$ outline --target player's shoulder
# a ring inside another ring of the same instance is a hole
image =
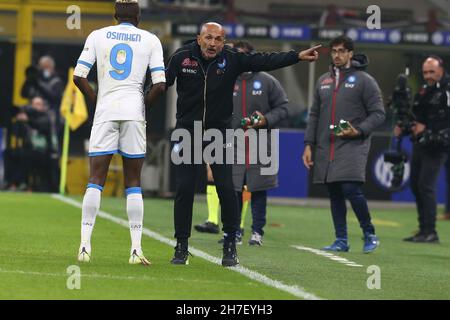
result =
[[[143,38],[148,40],[151,41],[156,41],[160,42],[160,40],[157,35],[153,33],[150,31],[144,29],[138,28],[136,27],[135,29]]]
[[[110,31],[114,29],[110,28],[113,26],[108,26],[106,27],[105,27],[93,30],[89,35],[88,38],[90,38],[96,40],[96,39],[105,35]]]
[[[104,28],[100,28],[102,29],[96,29],[90,32],[90,33],[87,38],[93,39],[93,38],[97,37],[99,33],[101,33]]]
[[[115,26],[105,26],[107,27],[100,28],[93,31],[92,33],[99,34],[101,34],[106,33],[115,29]]]

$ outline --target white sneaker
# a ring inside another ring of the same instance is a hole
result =
[[[145,266],[147,266],[151,265],[151,262],[144,257],[142,250],[140,250],[134,249],[130,256],[129,260],[129,264],[141,264]]]
[[[82,245],[79,250],[78,259],[79,262],[90,262],[91,260],[91,249],[87,247]]]
[[[252,246],[256,245],[261,246],[262,244],[262,235],[256,232],[252,232],[252,233],[251,237],[248,243]]]

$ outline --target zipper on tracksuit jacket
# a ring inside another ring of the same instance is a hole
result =
[[[203,132],[204,132],[206,124],[206,116],[207,96],[207,81],[209,69],[212,64],[215,63],[216,59],[213,60],[208,66],[205,73],[201,60],[197,57],[193,57],[197,60],[200,67],[201,68],[204,75],[204,88],[203,92],[204,102],[203,113],[202,124],[202,128]]]
[[[340,72],[339,74],[337,86],[335,82],[335,87],[333,91],[332,102],[332,111],[331,120],[333,127],[335,124],[335,119],[336,99],[337,93],[341,84],[342,80],[342,73]],[[329,160],[332,161],[334,160],[334,153],[335,149],[334,146],[335,140],[335,136],[333,132],[331,132],[330,137],[330,153]]]

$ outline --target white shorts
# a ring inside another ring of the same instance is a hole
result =
[[[144,158],[146,151],[146,121],[109,121],[93,125],[91,132],[89,144],[89,157],[114,154],[118,153],[127,158]]]

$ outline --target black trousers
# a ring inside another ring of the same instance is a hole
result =
[[[447,152],[441,151],[431,151],[427,149],[421,148],[415,145],[413,148],[413,152],[411,166],[411,178],[410,182],[412,191],[416,199],[416,203],[418,214],[419,228],[422,233],[428,234],[436,232],[435,228],[436,226],[437,200],[436,202],[436,185],[441,167],[445,162],[448,156]]]
[[[176,192],[174,208],[174,216],[175,238],[183,240],[189,238],[191,234],[194,196],[195,192],[195,184],[199,175],[205,173],[204,164],[194,164],[193,160],[189,163],[182,163],[175,166],[176,182]],[[239,229],[240,221],[238,210],[238,203],[232,180],[232,164],[225,164],[225,160],[222,164],[210,164],[221,207],[221,218],[223,226],[222,230],[227,238],[234,239]],[[192,158],[195,152],[199,153],[203,151],[207,144],[202,144],[201,150],[195,150],[192,142]],[[176,142],[171,150],[176,150]],[[184,144],[181,140],[180,145]]]
[[[445,214],[450,213],[450,151],[447,155],[447,159],[445,163],[446,179],[446,195]]]

